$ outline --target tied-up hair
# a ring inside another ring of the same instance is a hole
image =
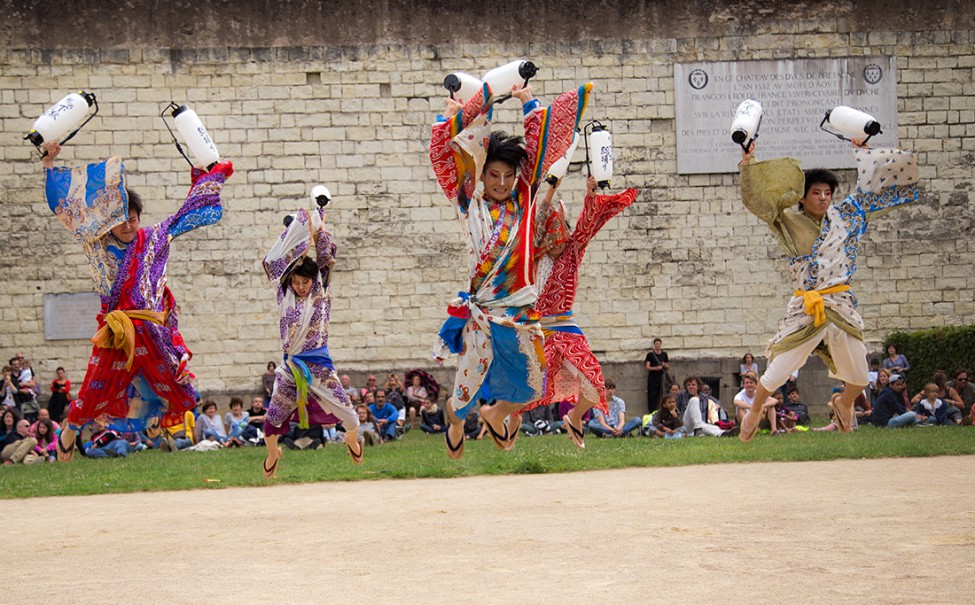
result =
[[[509,136],[505,131],[492,131],[488,141],[485,166],[489,163],[497,161],[508,165],[516,169],[527,159],[528,155],[524,147],[524,139],[520,136]]]

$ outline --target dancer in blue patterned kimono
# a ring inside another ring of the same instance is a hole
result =
[[[765,354],[771,362],[759,382],[752,406],[741,422],[740,439],[746,443],[753,438],[769,395],[795,371],[802,367],[810,354],[817,353],[829,367],[831,377],[843,381],[846,385],[843,398],[834,411],[836,424],[844,433],[852,430],[854,400],[868,383],[868,369],[862,332],[863,321],[857,310],[857,299],[849,289],[857,268],[860,242],[870,221],[880,213],[918,199],[918,171],[915,157],[911,153],[893,149],[869,149],[860,141],[853,142],[858,174],[856,189],[839,204],[832,205],[832,196],[838,185],[838,179],[831,171],[818,169],[802,172],[797,161],[787,158],[760,162],[754,160],[755,144],[745,151],[740,165],[742,198],[746,209],[768,224],[784,253],[788,256],[793,284],[793,294],[778,332],[770,342]]]

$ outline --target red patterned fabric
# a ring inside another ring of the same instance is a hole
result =
[[[587,196],[575,228],[568,241],[562,254],[555,260],[551,274],[542,287],[542,291],[536,304],[536,310],[544,317],[571,312],[577,291],[579,268],[589,242],[606,223],[634,201],[638,193],[636,189],[628,189],[620,193],[609,196]],[[604,381],[600,365],[584,335],[564,332],[548,332],[544,342],[547,384],[545,396],[522,409],[523,411],[561,401],[577,404],[583,390],[594,390],[598,395],[597,407],[608,413]],[[584,379],[589,385],[582,384]]]

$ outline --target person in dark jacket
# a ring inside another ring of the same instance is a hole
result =
[[[883,389],[875,402],[870,420],[875,425],[881,427],[896,428],[915,424],[918,420],[915,413],[907,410],[903,400],[903,392],[906,388],[906,380],[901,374],[893,374],[887,387]]]
[[[810,417],[808,411],[808,407],[800,401],[800,397],[799,390],[794,387],[788,391],[787,400],[784,405],[787,410],[793,412],[797,418],[797,424],[808,426],[810,423]]]
[[[940,390],[937,384],[929,383],[924,387],[923,392],[924,397],[916,404],[913,410],[919,422],[932,425],[955,425],[961,423],[961,413],[950,414],[958,409],[938,397]]]

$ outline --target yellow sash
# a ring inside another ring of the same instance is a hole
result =
[[[110,349],[124,349],[127,356],[126,371],[130,370],[134,360],[135,338],[135,332],[132,319],[150,321],[162,326],[167,313],[143,310],[114,310],[104,317],[104,323],[90,340],[98,347]]]
[[[804,291],[800,290],[794,290],[794,296],[803,298],[804,302],[804,312],[814,318],[814,326],[817,327],[823,324],[826,320],[825,307],[822,296],[846,291],[850,289],[848,285],[839,285],[819,290]]]

